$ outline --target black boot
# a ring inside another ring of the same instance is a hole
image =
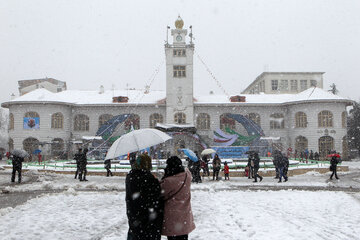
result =
[[[263,177],[260,177],[260,183],[263,179]]]

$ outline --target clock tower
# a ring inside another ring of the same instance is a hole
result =
[[[188,44],[186,40],[187,34],[187,30],[183,29],[184,23],[180,16],[175,22],[175,29],[171,29],[171,35],[173,40],[172,44],[167,43],[165,44],[166,66],[166,123],[173,124],[194,124],[193,90],[193,60],[194,46],[190,37],[190,41]]]

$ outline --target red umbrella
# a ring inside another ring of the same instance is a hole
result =
[[[331,154],[326,156],[329,157],[334,157],[341,158],[339,154],[335,153]]]

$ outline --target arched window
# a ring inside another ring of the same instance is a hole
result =
[[[132,114],[126,119],[125,124],[125,130],[129,131],[130,130],[133,128],[135,130],[140,129],[140,119],[139,115],[135,114]]]
[[[325,157],[334,149],[334,139],[332,137],[328,136],[324,136],[320,138],[319,139],[319,150],[320,156]]]
[[[321,111],[318,115],[318,127],[333,127],[333,115],[330,111],[324,110],[325,111]]]
[[[35,117],[39,118],[39,114],[36,112],[29,112],[25,113],[25,116],[23,117],[35,118],[37,118]]]
[[[274,113],[270,115],[270,129],[283,129],[284,127],[284,118],[283,114],[279,113]]]
[[[64,143],[63,139],[59,138],[55,138],[55,140],[54,138],[51,144],[51,152],[52,156],[60,156],[64,151]]]
[[[87,115],[81,114],[79,114],[75,116],[74,121],[74,131],[89,131],[89,117]]]
[[[225,131],[227,127],[228,128],[234,130],[236,128],[235,121],[235,120],[226,116],[227,114],[227,113],[220,115],[220,129]]]
[[[345,111],[343,112],[342,113],[342,128],[346,128],[347,126],[347,112]]]
[[[200,130],[206,130],[210,129],[210,115],[206,113],[199,113],[197,117],[197,128]]]
[[[99,116],[99,128],[103,125],[108,121],[113,118],[113,115],[109,114],[103,114]]]
[[[307,126],[307,115],[303,112],[297,112],[295,115],[295,124],[296,122],[295,127],[298,128],[306,128]]]
[[[150,127],[153,128],[155,127],[157,123],[163,123],[163,116],[161,114],[157,113],[154,113],[150,115],[149,119]]]
[[[23,142],[23,149],[30,154],[31,154],[37,149],[39,149],[39,142],[36,138],[28,137],[30,138],[26,138]]]
[[[349,155],[348,143],[347,136],[344,136],[342,139],[342,158],[344,159],[348,159]]]
[[[9,138],[8,143],[9,151],[12,151],[14,148],[14,142],[12,138]]]
[[[14,116],[11,112],[9,115],[9,130],[13,130],[14,128]]]
[[[258,125],[260,126],[261,124],[261,119],[259,114],[255,113],[249,113],[246,117],[254,122]]]
[[[298,153],[299,154],[304,151],[304,150],[308,148],[308,142],[307,138],[302,136],[298,136],[297,138],[296,136],[295,143],[295,149]]]
[[[51,121],[51,128],[56,129],[61,129],[63,128],[64,118],[62,113],[59,112],[57,113],[52,114]]]
[[[186,122],[186,115],[184,113],[180,112],[176,113],[175,112],[174,119],[175,124],[185,124]]]

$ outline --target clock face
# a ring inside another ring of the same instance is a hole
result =
[[[181,35],[177,35],[176,38],[176,40],[179,41],[177,42],[182,41],[182,36]]]

